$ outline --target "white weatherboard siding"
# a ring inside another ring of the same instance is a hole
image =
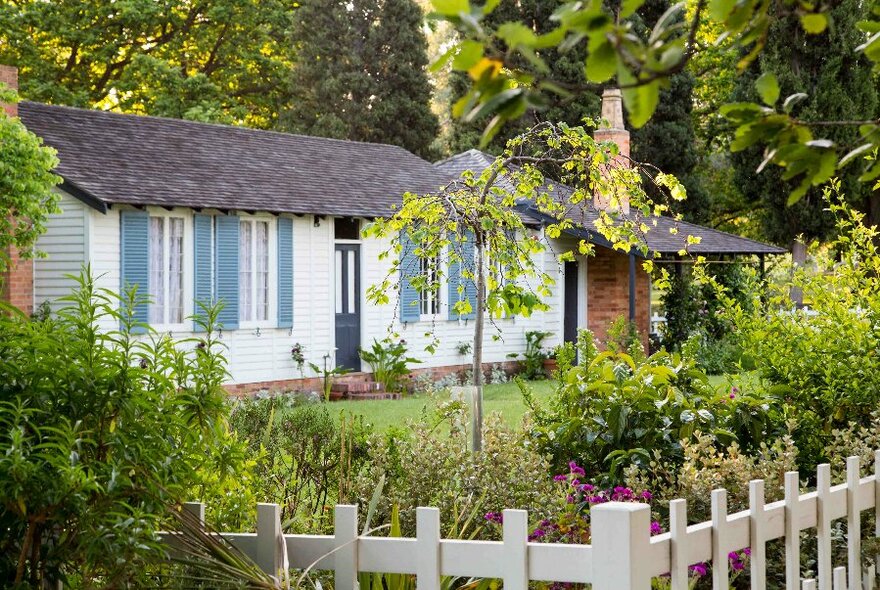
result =
[[[58,298],[68,295],[77,285],[76,281],[67,275],[78,276],[87,259],[87,225],[88,213],[87,208],[82,202],[61,191],[59,206],[62,212],[50,215],[47,224],[47,231],[37,240],[37,250],[46,254],[46,258],[35,258],[34,263],[34,304],[35,308],[48,301],[55,311],[59,308]]]
[[[303,346],[307,362],[322,366],[324,354],[335,354],[335,276],[333,218],[322,218],[316,228],[314,216],[293,217],[293,245],[294,307],[292,328],[261,327],[222,331],[232,384],[278,381],[314,376],[307,366],[301,376],[290,356],[290,349],[297,342]],[[361,241],[361,344],[368,347],[373,340],[385,338],[390,328],[406,340],[411,355],[423,361],[418,368],[468,364],[470,357],[459,355],[455,348],[460,342],[473,342],[473,321],[448,320],[448,302],[444,301],[442,312],[435,321],[434,329],[441,342],[438,352],[430,356],[424,349],[431,339],[424,334],[431,330],[431,322],[425,321],[402,325],[395,316],[396,303],[380,306],[368,304],[365,297],[366,289],[384,278],[391,260],[380,261],[379,256],[390,244],[371,239]],[[120,214],[118,206],[104,214],[79,204],[83,217],[82,230],[68,232],[71,224],[54,223],[45,237],[45,244],[60,242],[66,234],[82,232],[81,251],[86,253],[99,287],[117,291],[120,287]],[[487,324],[484,354],[485,363],[507,362],[511,353],[522,355],[525,349],[525,331],[544,330],[555,334],[544,342],[548,346],[558,345],[562,335],[561,293],[563,277],[555,255],[574,244],[558,242],[542,258],[543,268],[557,280],[549,311],[536,313],[530,318],[517,317],[497,320],[504,339],[494,340],[495,329]],[[187,283],[186,315],[192,314],[191,285],[193,279],[192,210],[175,208],[170,214],[184,216],[187,235],[183,266]],[[60,264],[63,253],[49,254],[41,281],[55,280],[54,264]],[[173,338],[181,339],[193,336],[191,323],[169,329]],[[273,293],[277,290],[276,269],[271,269],[269,290]],[[154,214],[169,214],[166,210],[147,208]],[[272,321],[278,316],[274,304],[269,313]],[[76,210],[78,201],[72,201],[68,211]],[[117,325],[107,324],[104,329],[116,329]],[[82,263],[77,261],[74,273]]]

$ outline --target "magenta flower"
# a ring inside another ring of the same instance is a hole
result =
[[[585,476],[585,470],[577,465],[575,461],[570,461],[568,465],[570,470],[570,474],[581,476]]]
[[[659,522],[655,521],[654,520],[651,524],[651,535],[658,535],[662,533],[663,533],[663,531],[662,527]]]
[[[559,482],[566,481],[568,476],[560,474],[554,476],[553,479],[555,482]]]
[[[646,490],[641,493],[642,500],[649,501],[653,498],[652,493],[647,490]]]
[[[699,563],[690,566],[690,570],[695,576],[700,577],[707,575],[708,571],[708,566],[704,563]]]

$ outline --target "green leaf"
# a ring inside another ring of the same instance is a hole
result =
[[[841,168],[845,166],[855,159],[862,155],[867,153],[872,150],[875,146],[871,143],[867,143],[857,147],[846,154],[842,157],[838,165]]]
[[[585,75],[590,82],[597,83],[604,83],[612,77],[617,67],[617,57],[616,52],[612,44],[606,41],[594,49],[591,49],[587,57],[585,65]]]
[[[457,46],[452,46],[433,62],[429,67],[429,72],[436,73],[443,69],[456,55]]]
[[[809,13],[801,16],[801,25],[804,31],[809,34],[821,34],[827,27],[827,17],[821,13]]]
[[[619,17],[622,19],[626,18],[632,15],[643,5],[645,0],[622,0],[621,5]]]
[[[470,5],[468,0],[431,0],[431,4],[433,8],[437,13],[448,16],[455,16],[462,12],[466,13],[470,13]]]
[[[710,0],[708,5],[710,18],[715,21],[722,23],[727,19],[736,4],[736,0]]]
[[[467,71],[479,62],[483,55],[484,47],[482,43],[472,40],[464,40],[458,46],[458,51],[453,60],[453,68],[457,70]]]
[[[775,104],[779,97],[780,91],[777,79],[775,75],[769,72],[765,72],[758,79],[755,84],[755,87],[763,102],[769,106],[771,106]]]
[[[532,46],[536,43],[537,37],[533,30],[529,28],[525,25],[519,22],[506,22],[498,27],[497,34],[508,46],[513,47],[520,45]]]
[[[658,104],[659,100],[660,87],[659,81],[655,81],[630,88],[622,89],[623,99],[629,113],[630,122],[634,128],[638,129],[645,125],[653,114]]]

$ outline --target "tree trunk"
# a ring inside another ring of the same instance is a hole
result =
[[[473,402],[472,427],[472,452],[479,452],[482,447],[482,387],[483,383],[482,364],[484,324],[484,312],[486,293],[484,259],[484,244],[481,236],[475,234],[475,248],[476,254],[474,279],[476,288],[476,295],[473,352],[473,384],[475,388]]]
[[[792,278],[797,270],[803,267],[806,261],[806,243],[796,238],[792,244]],[[800,310],[803,306],[803,292],[800,287],[792,286],[790,290],[790,298],[795,307]]]

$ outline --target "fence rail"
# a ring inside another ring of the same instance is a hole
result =
[[[592,507],[591,513],[592,546],[528,542],[528,512],[520,510],[504,510],[502,541],[474,541],[441,539],[440,514],[436,508],[417,508],[415,538],[372,537],[358,534],[358,508],[350,505],[336,505],[334,535],[289,535],[281,531],[279,506],[272,504],[257,505],[257,533],[221,533],[224,538],[250,557],[267,572],[276,575],[286,561],[292,569],[334,570],[336,590],[356,589],[358,572],[414,574],[420,590],[439,590],[443,575],[502,579],[506,590],[526,590],[529,581],[591,583],[594,590],[650,590],[652,578],[669,575],[671,590],[689,590],[689,565],[711,561],[713,590],[727,590],[730,578],[728,553],[750,547],[750,589],[766,589],[766,542],[784,538],[785,589],[792,590],[874,590],[875,567],[862,567],[861,526],[862,512],[873,510],[875,518],[874,536],[880,535],[880,451],[876,451],[873,475],[861,477],[858,457],[850,457],[846,464],[846,482],[832,486],[830,464],[817,466],[817,490],[801,495],[798,472],[785,473],[783,500],[765,504],[763,480],[750,481],[749,510],[728,514],[726,489],[713,490],[711,497],[711,520],[688,526],[685,500],[670,502],[670,532],[650,536],[651,515],[649,505],[613,502]],[[801,580],[801,531],[815,529],[818,556],[816,580]],[[836,568],[832,562],[832,521],[846,519],[847,564]],[[186,507],[204,521],[204,504],[192,503]]]

